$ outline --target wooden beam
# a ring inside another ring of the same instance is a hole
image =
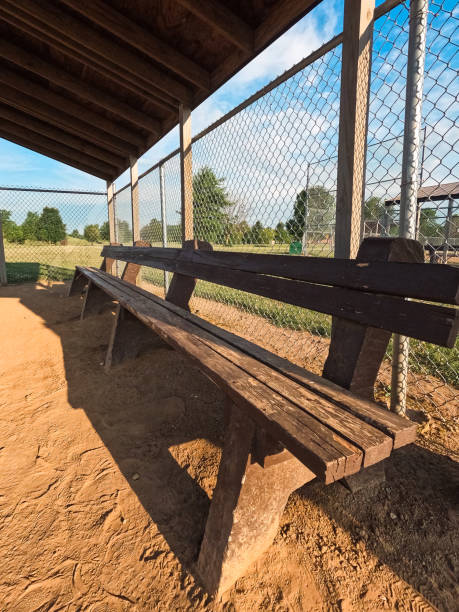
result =
[[[2,226],[2,220],[0,216],[0,285],[4,286],[7,285],[7,276],[6,263],[4,247],[3,231]]]
[[[107,133],[109,139],[115,137],[117,141],[123,144],[124,150],[132,154],[137,154],[140,147],[144,147],[144,139],[138,134],[101,114],[91,110],[81,104],[53,91],[49,88],[23,76],[1,65],[0,72],[0,82],[10,86],[22,93],[35,99],[41,109],[44,103],[56,112],[56,117],[60,117],[63,113],[77,119],[74,125],[81,125],[83,121],[87,124],[88,135],[92,135],[93,129],[96,136],[102,131]],[[1,86],[0,91],[0,96],[4,88]],[[26,99],[22,96],[21,103]]]
[[[55,6],[49,5],[44,6],[31,0],[20,0],[16,3],[5,0],[3,9],[15,17],[19,16],[31,25],[86,57],[93,63],[95,54],[109,62],[112,67],[122,77],[130,73],[142,81],[144,87],[159,100],[164,99],[168,104],[172,103],[176,107],[179,100],[189,101],[191,97],[191,91],[179,81],[156,67],[142,56],[125,47],[86,24],[86,22]],[[81,39],[85,39],[85,46],[81,45]],[[18,7],[22,10],[18,13]]]
[[[254,36],[252,29],[239,17],[229,9],[224,3],[217,0],[178,0],[182,6],[208,24],[220,34],[240,49],[246,52],[252,52]]]
[[[259,52],[306,14],[320,2],[320,0],[283,0],[274,3],[272,7],[267,13],[261,24],[256,29],[254,42],[256,52]]]
[[[168,68],[172,72],[203,89],[209,89],[210,83],[210,75],[206,70],[170,45],[155,36],[148,30],[126,17],[107,3],[100,0],[63,0],[64,3],[85,16],[122,40],[136,48],[157,62]],[[188,100],[180,98],[184,103]],[[167,87],[165,91],[170,91]]]
[[[121,157],[100,148],[94,145],[90,142],[85,141],[49,124],[6,106],[0,104],[0,117],[25,128],[36,134],[40,134],[74,149],[79,152],[93,157],[107,163],[116,168],[123,168],[125,164],[125,160]]]
[[[193,239],[194,235],[193,222],[193,192],[191,132],[191,109],[181,105],[179,115],[180,149],[181,196],[182,230],[182,242]]]
[[[175,111],[177,103],[173,98],[164,92],[159,91],[155,86],[135,74],[129,71],[125,65],[121,67],[112,61],[101,56],[88,45],[81,45],[81,38],[78,42],[54,28],[47,22],[43,22],[14,5],[4,4],[0,9],[0,17],[7,22],[26,32],[28,36],[32,36],[41,42],[55,48],[56,50],[97,71],[138,96],[140,95],[153,104],[159,109],[168,112]],[[49,22],[53,21],[53,13],[39,5],[33,4],[37,11],[43,11],[48,18]],[[86,26],[83,22],[80,29],[75,29],[75,37],[78,41],[78,32]]]
[[[29,141],[12,134],[7,133],[2,127],[0,137],[13,143],[60,162],[97,177],[106,180],[115,178],[112,176],[108,176],[90,166],[85,163],[81,163],[74,160],[61,153],[58,154],[54,151],[52,151],[41,145],[33,144]]]
[[[109,239],[110,243],[116,243],[115,220],[114,199],[115,185],[113,182],[107,181],[107,207],[109,227]]]
[[[140,240],[140,230],[139,207],[139,196],[138,173],[138,160],[132,156],[130,159],[130,174],[131,196],[132,222],[132,227],[133,243]]]
[[[111,94],[84,81],[76,75],[46,61],[34,54],[1,38],[0,39],[0,55],[11,62],[46,79],[50,82],[63,88],[99,106],[116,114],[123,119],[132,123],[143,129],[156,133],[160,132],[160,123],[146,114],[133,108],[128,104],[116,98]]]
[[[337,193],[335,235],[335,257],[346,258],[354,258],[357,253],[361,238],[362,213],[364,193],[369,91],[375,0],[345,0],[344,11],[341,81],[337,185]]]
[[[7,134],[20,137],[20,138],[33,144],[45,147],[48,151],[53,151],[58,154],[63,154],[67,159],[71,159],[84,164],[88,167],[93,167],[98,170],[106,177],[111,177],[119,174],[119,168],[93,157],[87,153],[83,153],[66,145],[56,141],[10,121],[3,120],[0,127],[0,135],[4,130]]]

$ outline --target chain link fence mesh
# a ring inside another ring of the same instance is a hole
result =
[[[267,89],[193,139],[193,196],[195,237],[210,242],[215,250],[334,257],[334,236],[341,59],[341,46],[336,43],[310,63],[303,62],[297,71]],[[459,264],[459,228],[457,154],[457,100],[453,87],[457,69],[457,48],[453,36],[458,24],[458,12],[451,0],[431,0],[429,10],[423,109],[417,236],[425,248],[426,261],[436,265]],[[376,20],[373,38],[365,197],[362,224],[362,236],[398,236],[409,18],[409,3],[400,4]],[[5,241],[9,281],[33,280],[38,275],[47,278],[70,278],[75,263],[99,265],[100,243],[89,241],[87,226],[99,226],[99,241],[109,240],[104,231],[107,215],[105,194],[24,191],[1,192],[4,225],[11,221]],[[328,351],[331,317],[207,282],[199,281],[191,305],[194,312],[320,374]],[[139,213],[141,238],[156,246],[181,247],[181,207],[180,158],[176,152],[139,177]],[[459,349],[451,350],[411,341],[408,407],[433,407],[443,421],[457,409]],[[10,240],[15,227],[27,227],[28,212],[41,216],[44,206],[59,210],[66,233],[55,245],[25,238],[22,243]],[[114,193],[116,242],[132,245],[131,191],[128,185]],[[142,269],[141,283],[162,297],[169,278],[160,270]],[[378,379],[377,399],[388,404],[390,392],[391,346]]]
[[[71,279],[76,264],[100,266],[101,243],[109,238],[106,193],[48,189],[28,187],[0,187],[0,213],[2,220],[7,276],[8,283],[29,282],[43,280],[50,281]]]

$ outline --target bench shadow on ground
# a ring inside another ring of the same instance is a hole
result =
[[[223,409],[224,396],[209,380],[179,354],[158,344],[158,349],[104,372],[103,362],[113,319],[111,310],[79,322],[81,302],[79,297],[66,298],[66,287],[57,284],[53,288],[17,293],[24,305],[44,320],[45,325],[59,336],[62,344],[68,390],[68,401],[73,408],[83,409],[131,487],[182,565],[184,581],[187,572],[194,574],[194,567],[207,516],[212,485],[217,474],[219,451],[223,441],[224,425]],[[438,608],[446,610],[454,599],[454,576],[449,552],[453,543],[451,520],[459,478],[457,466],[451,459],[416,445],[395,452],[388,463],[386,484],[374,490],[365,490],[352,495],[338,483],[327,487],[313,481],[298,492],[300,496],[323,509],[326,514],[350,534],[353,542],[363,539],[368,550]],[[60,308],[49,309],[50,300],[60,300]],[[308,522],[307,515],[300,520]]]

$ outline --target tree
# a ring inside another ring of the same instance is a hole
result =
[[[38,240],[39,230],[39,225],[40,215],[37,213],[29,211],[22,225],[22,229],[24,240]]]
[[[257,221],[252,227],[251,229],[244,234],[243,241],[244,243],[253,244],[257,244],[261,245],[266,244],[271,244],[275,237],[275,233],[273,229],[268,227],[264,227],[260,221]]]
[[[231,233],[229,209],[233,206],[223,185],[224,179],[217,178],[213,170],[207,166],[200,169],[193,178],[193,206],[194,234],[197,239],[204,240],[214,243],[224,244],[228,242]]]
[[[66,227],[57,208],[49,207],[44,207],[39,219],[37,234],[38,239],[44,241],[56,244],[62,240],[64,240],[66,236]]]
[[[437,212],[436,209],[430,208],[422,208],[420,214],[419,231],[422,237],[427,238],[434,237],[438,236],[441,232],[441,228],[439,223],[437,222],[436,217]]]
[[[100,236],[101,240],[105,241],[109,241],[110,239],[110,234],[109,223],[110,222],[106,221],[100,225]]]
[[[100,233],[99,226],[96,224],[91,224],[86,226],[85,226],[83,235],[86,240],[91,243],[100,242]]]
[[[83,237],[76,228],[71,232],[70,237],[71,237],[79,239],[83,239]]]
[[[380,222],[384,216],[385,212],[385,207],[381,199],[376,197],[377,196],[372,196],[365,202],[364,207],[364,220],[371,220]]]
[[[281,244],[289,243],[290,241],[290,235],[286,228],[284,223],[283,222],[279,222],[276,226],[274,234],[274,239],[276,243]]]
[[[286,228],[291,237],[295,241],[301,241],[305,231],[312,232],[317,236],[322,236],[328,233],[335,214],[335,200],[332,194],[323,186],[318,185],[310,187],[307,191],[304,189],[297,194],[294,206],[293,217],[286,222]]]
[[[130,226],[128,222],[124,220],[120,220],[118,219],[116,223],[117,227],[117,235],[118,241],[122,243],[132,241],[132,231]]]
[[[0,209],[0,217],[2,221],[2,228],[4,239],[8,242],[23,243],[24,239],[22,227],[17,225],[11,218],[11,211]]]
[[[161,242],[163,238],[163,234],[161,221],[155,218],[152,218],[147,225],[143,226],[140,230],[140,238],[141,240],[153,243],[154,242]]]

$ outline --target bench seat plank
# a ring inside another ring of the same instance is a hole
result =
[[[132,290],[178,314],[184,319],[190,321],[202,329],[211,333],[214,337],[221,338],[227,344],[252,357],[314,393],[315,396],[320,396],[361,420],[371,425],[392,438],[394,449],[413,442],[416,436],[416,424],[367,400],[362,399],[335,384],[296,365],[245,339],[219,327],[158,297],[138,287],[131,287]],[[283,383],[288,382],[283,377]]]
[[[275,391],[350,442],[359,448],[364,452],[363,467],[367,467],[389,456],[393,446],[392,439],[377,429],[356,417],[344,409],[331,403],[326,399],[277,372],[257,359],[242,352],[238,349],[210,332],[206,331],[193,323],[188,325],[188,329],[209,347],[235,364],[244,371]],[[167,309],[167,302],[162,302],[161,306]]]
[[[177,320],[177,313],[188,315],[190,314],[145,291],[112,277],[108,277],[95,270],[87,270],[88,275],[92,277],[93,282],[104,285],[104,290],[116,297],[125,308],[131,306],[140,319],[146,312],[140,312],[138,308],[146,308],[148,317],[154,316],[157,325],[159,320],[177,327],[191,335],[193,340],[198,340],[214,352],[226,358],[232,366],[236,365],[239,378],[243,375],[239,382],[239,399],[241,390],[246,396],[253,392],[253,381],[257,382],[256,389],[259,404],[261,395],[274,405],[279,404],[281,411],[286,411],[297,420],[297,426],[306,427],[323,436],[330,442],[330,438],[339,440],[341,454],[343,444],[350,443],[363,451],[363,467],[369,466],[389,456],[393,445],[392,439],[336,404],[278,373],[271,368],[199,326],[186,320],[183,316]],[[348,457],[346,472],[355,469],[355,464]],[[158,332],[154,323],[148,318],[147,324]],[[240,387],[245,380],[250,391]],[[218,372],[222,367],[222,362],[214,365]],[[316,425],[325,425],[326,429],[318,429]],[[326,481],[330,477],[331,472],[324,477]],[[202,366],[202,354],[198,360]],[[167,334],[173,334],[173,330],[169,329]],[[178,347],[183,350],[183,343]],[[282,400],[288,401],[285,406]],[[305,461],[305,465],[312,466]],[[157,308],[152,310],[154,304]]]
[[[135,290],[132,286],[106,274],[94,269],[85,269],[84,273],[96,284],[114,298],[124,307],[157,333],[161,338],[196,362],[202,370],[262,427],[285,445],[287,449],[308,467],[327,484],[359,471],[362,465],[363,452],[277,393],[273,391],[255,378],[249,376],[234,364],[207,346],[186,327],[192,325],[170,310],[141,295],[132,295]]]

